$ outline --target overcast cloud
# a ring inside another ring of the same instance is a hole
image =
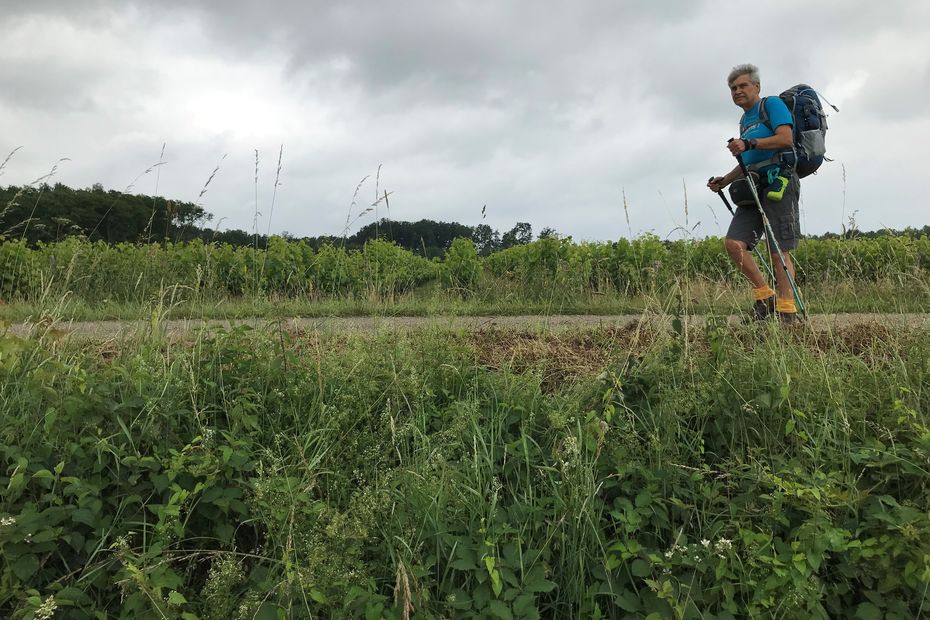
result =
[[[930,152],[930,3],[911,0],[735,3],[722,0],[630,1],[545,1],[255,2],[2,0],[0,69],[0,158],[21,145],[0,176],[2,185],[30,183],[62,159],[52,179],[77,188],[94,184],[195,202],[216,166],[220,169],[199,201],[221,227],[253,230],[257,194],[258,230],[298,235],[339,234],[375,196],[375,173],[382,164],[379,187],[390,192],[390,217],[405,220],[430,219],[477,224],[486,203],[488,223],[504,232],[520,220],[584,240],[604,240],[650,232],[665,236],[723,234],[729,215],[703,184],[733,166],[724,142],[735,133],[740,111],[731,103],[724,78],[733,65],[752,61],[762,69],[763,94],[775,94],[799,81],[812,84],[842,111],[829,117],[828,155],[835,160],[802,184],[802,223],[809,234],[838,231],[851,215],[862,229],[928,225],[925,172]],[[355,208],[349,212],[356,186],[368,174]],[[372,220],[374,211],[355,221],[354,229]],[[280,186],[274,186],[282,144]]]

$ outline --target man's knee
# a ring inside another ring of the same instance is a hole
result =
[[[739,257],[746,251],[748,247],[746,243],[737,239],[726,238],[724,241],[724,247],[729,256],[733,257],[735,259]]]
[[[785,250],[783,249],[780,255],[776,249],[771,252],[771,258],[774,264],[780,264],[782,257],[789,268],[793,266],[791,256],[790,250]]]

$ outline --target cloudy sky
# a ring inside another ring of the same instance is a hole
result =
[[[477,225],[487,204],[486,222],[503,232],[521,220],[584,240],[604,240],[650,232],[663,236],[722,234],[730,215],[703,184],[733,166],[724,142],[735,133],[740,111],[730,100],[725,78],[732,65],[752,61],[762,69],[763,94],[775,94],[799,81],[812,84],[842,111],[829,116],[828,155],[836,160],[802,183],[802,223],[809,234],[836,231],[853,216],[862,230],[930,224],[927,176],[930,151],[930,2],[914,0],[783,0],[779,2],[578,0],[221,1],[0,0],[0,159],[20,146],[2,171],[1,185],[21,185],[54,171],[53,180],[76,188],[94,185],[197,202],[214,215],[213,225],[296,235],[342,234],[348,220],[353,230],[371,221],[375,211],[359,216],[379,191],[389,191],[390,217],[403,220],[433,219]],[[382,201],[376,215],[389,215]]]

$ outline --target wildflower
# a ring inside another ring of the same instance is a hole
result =
[[[677,553],[684,555],[687,551],[687,547],[681,546],[676,542],[665,554],[666,559],[670,559]]]
[[[12,526],[16,524],[16,518],[11,516],[12,517],[4,517],[0,518],[0,526],[5,527]]]
[[[53,595],[50,595],[35,612],[33,616],[35,620],[50,620],[54,615],[55,611],[58,607]]]
[[[574,456],[578,456],[580,454],[580,450],[577,438],[573,436],[568,436],[565,441],[565,454],[570,457]]]
[[[710,542],[710,541],[706,539],[702,539],[701,541],[701,545],[705,548],[709,548],[711,543]]]

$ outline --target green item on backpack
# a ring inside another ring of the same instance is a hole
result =
[[[788,187],[789,179],[782,176],[776,176],[775,181],[766,188],[766,197],[770,200],[775,201],[779,201],[783,198],[785,190]]]
[[[761,190],[767,198],[773,201],[780,201],[783,197],[789,182],[788,176],[782,176],[782,166],[771,164],[764,167],[759,170],[760,180],[764,182],[766,186],[764,190]]]

